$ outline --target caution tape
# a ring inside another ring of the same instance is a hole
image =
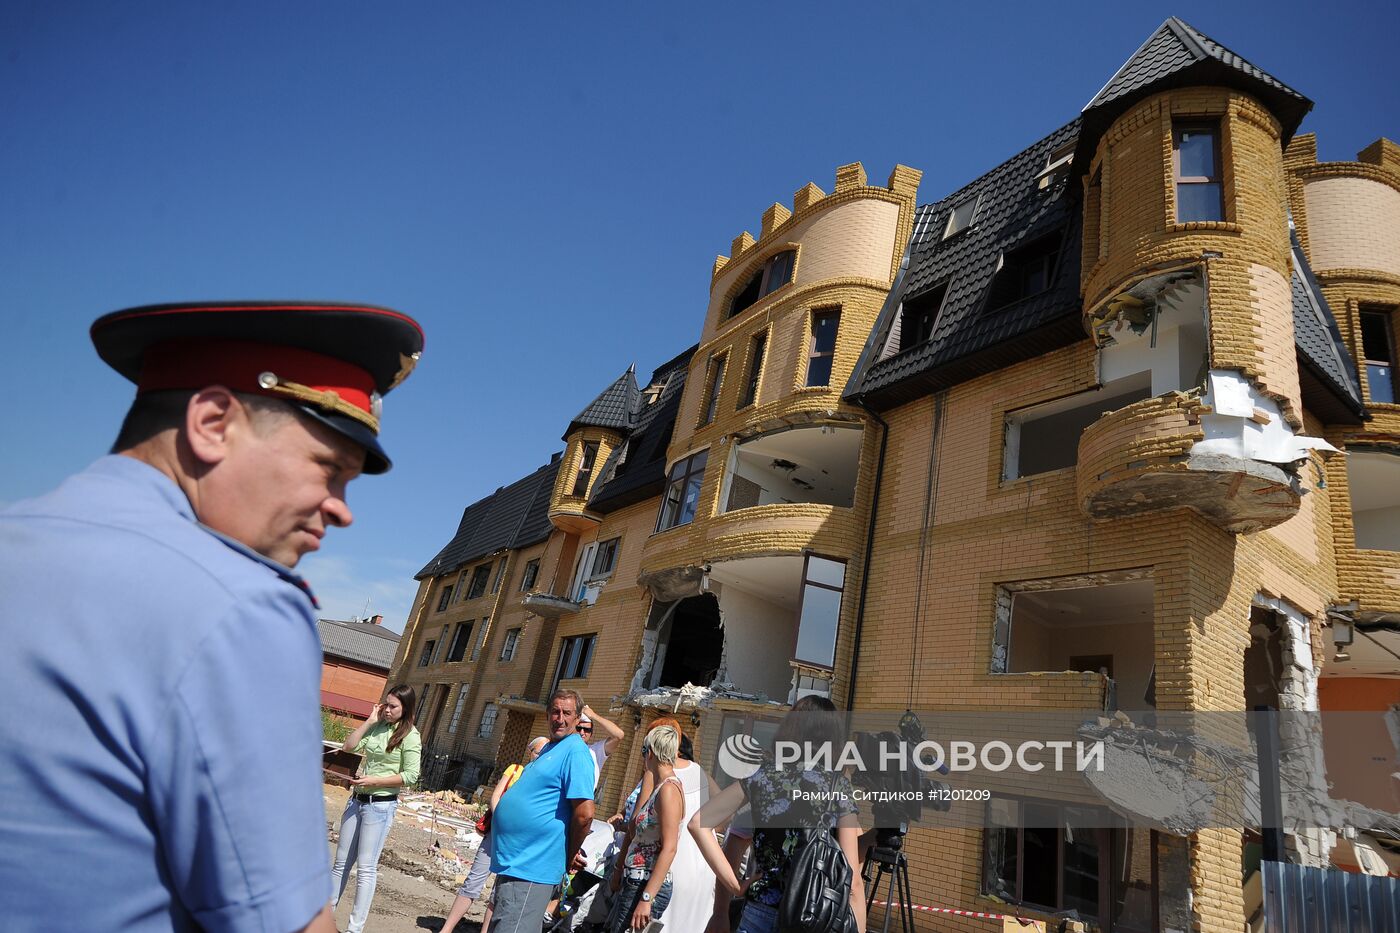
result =
[[[1042,921],[1011,915],[988,912],[973,911],[944,907],[937,907],[914,904],[907,904],[909,908],[918,911],[947,914],[976,918],[1000,920],[1014,920],[1023,926],[1031,926]],[[871,904],[886,907],[901,905],[879,900],[872,900]]]

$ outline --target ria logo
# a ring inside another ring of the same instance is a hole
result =
[[[749,778],[759,770],[763,759],[763,751],[761,746],[752,736],[745,734],[734,734],[724,741],[718,751],[717,762],[722,771],[738,781]]]

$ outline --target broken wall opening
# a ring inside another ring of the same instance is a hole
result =
[[[1347,452],[1348,483],[1351,497],[1355,544],[1358,549],[1400,551],[1400,452],[1378,451],[1364,451],[1353,448]]]
[[[1149,578],[1112,581],[1099,578],[1072,578],[1065,581],[1008,585],[1001,590],[993,672],[1016,673],[1082,671],[1104,674],[1110,683],[1105,702],[1107,708],[1140,709],[1156,707],[1153,686],[1154,661],[1153,584]]]
[[[770,556],[718,562],[713,565],[710,574],[711,586],[718,594],[725,635],[724,681],[743,693],[761,694],[774,699],[785,699],[789,693],[793,674],[791,664],[797,640],[799,623],[798,611],[802,582],[803,557],[799,556]]]
[[[1094,336],[1099,347],[1099,376],[1106,383],[1133,376],[1146,375],[1150,382],[1150,398],[1174,391],[1186,391],[1203,387],[1208,370],[1208,340],[1205,325],[1205,291],[1194,273],[1175,273],[1146,280],[1109,302],[1095,316]]]
[[[735,444],[723,499],[725,512],[776,503],[815,503],[849,507],[853,504],[863,432],[861,428],[827,423],[788,428]]]
[[[1006,481],[1074,466],[1077,462],[1079,438],[1083,431],[1105,414],[1151,396],[1151,373],[1140,373],[1105,384],[1101,388],[1007,413],[1003,477]]]
[[[720,622],[719,600],[711,592],[679,600],[674,606],[665,605],[664,618],[657,630],[657,645],[647,687],[681,687],[688,683],[708,687],[715,679],[721,668],[724,646],[724,634]]]

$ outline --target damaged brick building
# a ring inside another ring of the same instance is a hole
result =
[[[1295,134],[1311,101],[1175,17],[1158,28],[1073,120],[957,191],[919,203],[920,172],[901,165],[873,186],[859,163],[840,167],[830,194],[811,183],[763,212],[757,239],[745,231],[715,263],[699,341],[641,381],[628,369],[566,426],[563,451],[538,470],[465,509],[455,537],[424,568],[394,674],[426,691],[419,724],[441,780],[475,786],[543,731],[543,699],[558,684],[575,688],[630,732],[604,770],[598,798],[609,813],[636,779],[641,729],[664,708],[693,725],[698,759],[713,770],[715,748],[735,732],[766,739],[795,698],[817,692],[855,710],[955,709],[1230,711],[1252,708],[1389,710],[1400,697],[1400,411],[1394,367],[1400,310],[1400,147],[1383,138],[1350,162],[1318,163],[1314,138]],[[1039,838],[1049,857],[1032,857],[1029,832],[914,829],[909,836],[915,902],[973,908],[1011,899],[1034,917],[1073,909],[1105,930],[1238,930],[1255,909],[1248,830],[1208,828],[1186,835],[1127,828]],[[1378,849],[1341,827],[1290,836],[1288,857],[1304,865],[1359,865]],[[1397,811],[1393,740],[1377,735],[1382,764],[1354,789],[1369,807]],[[1014,828],[1036,801],[1000,800],[996,818]],[[1327,747],[1327,772],[1352,772],[1352,749]],[[946,929],[980,929],[975,920],[946,919]]]

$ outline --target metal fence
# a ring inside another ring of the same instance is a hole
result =
[[[1271,933],[1400,933],[1400,878],[1382,877],[1332,870],[1305,867],[1289,863],[1264,861],[1261,865],[1263,888],[1263,931]]]

